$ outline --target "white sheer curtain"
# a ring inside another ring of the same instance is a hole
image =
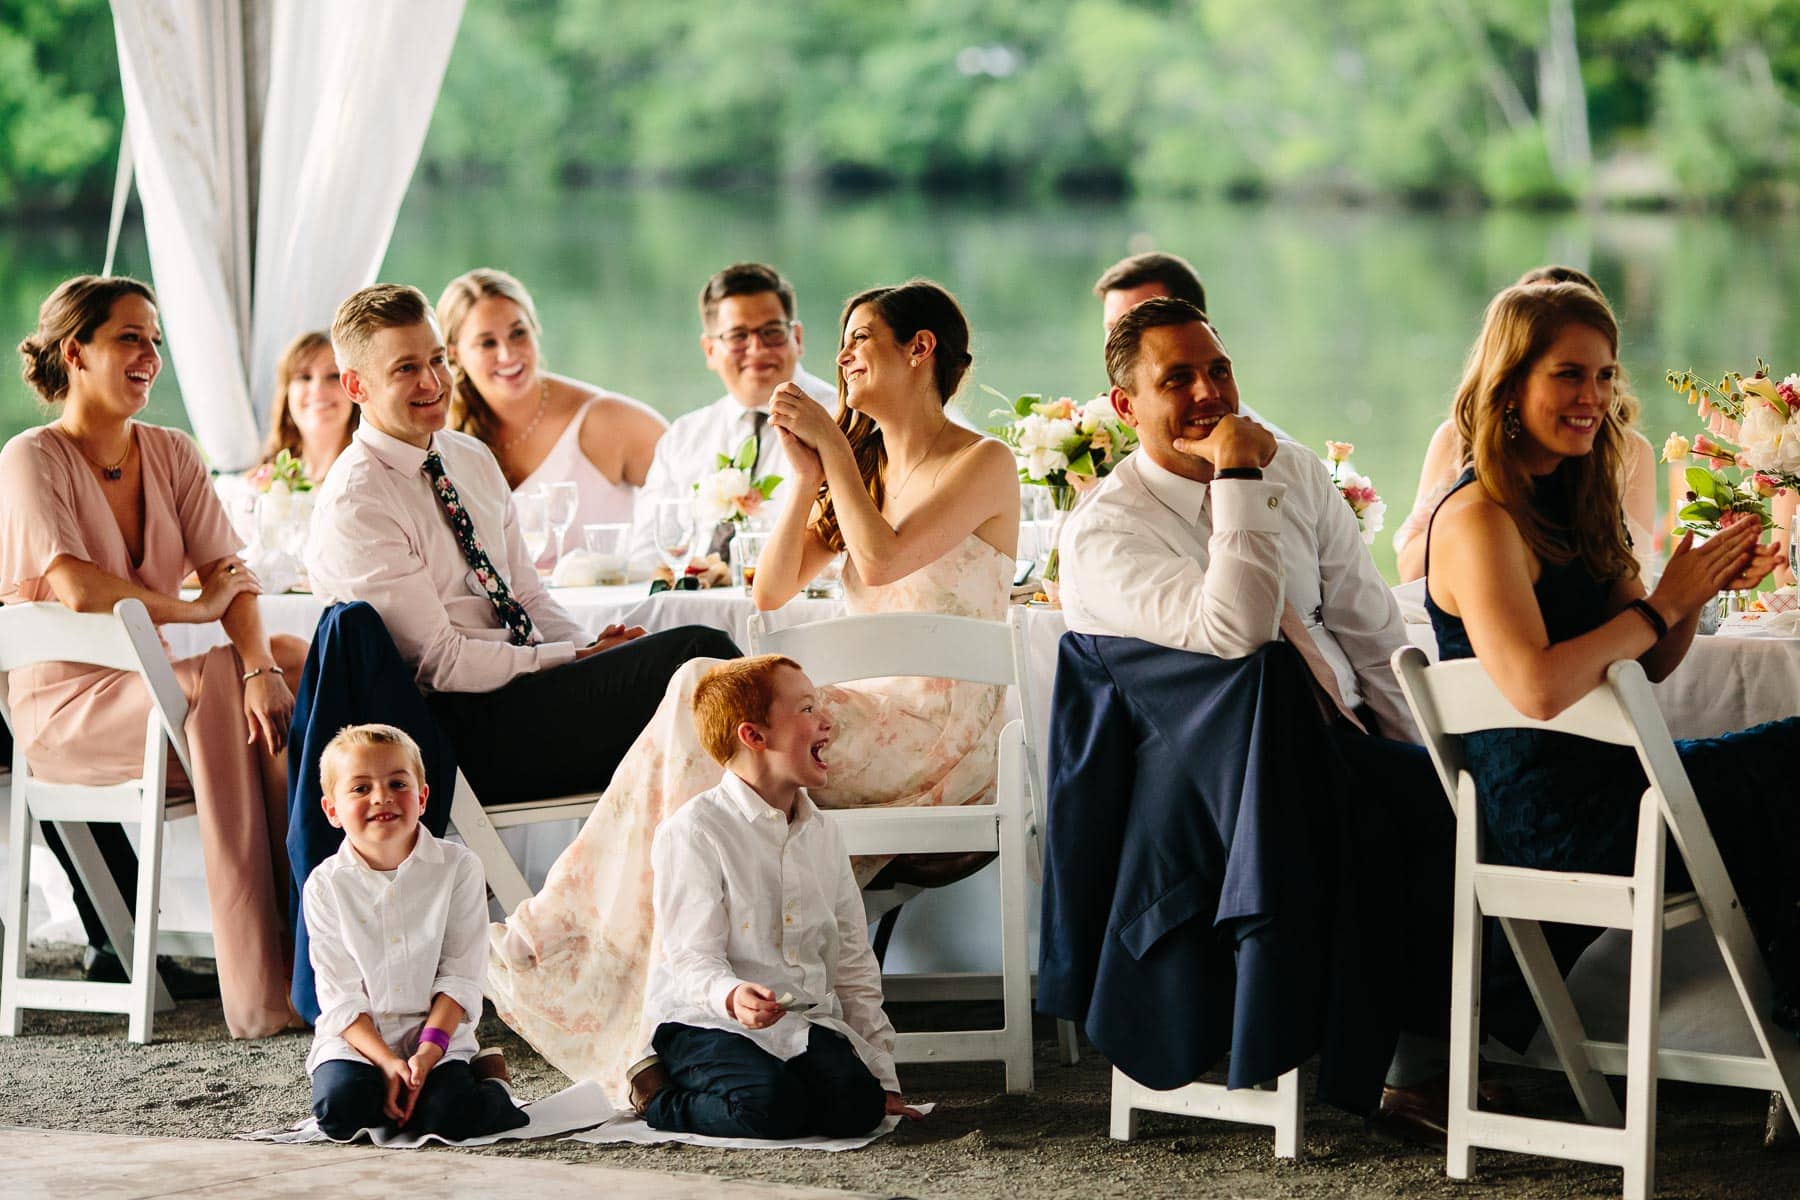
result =
[[[237,471],[255,462],[279,349],[297,332],[324,326],[340,298],[375,278],[425,133],[464,7],[460,0],[112,0],[129,140],[168,345],[194,431],[216,468]],[[267,101],[246,85],[246,63],[267,64]],[[262,137],[253,147],[250,130],[259,115]]]

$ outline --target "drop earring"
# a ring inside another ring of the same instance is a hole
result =
[[[1516,405],[1509,405],[1504,412],[1502,422],[1503,433],[1509,441],[1517,441],[1522,431],[1522,424]]]

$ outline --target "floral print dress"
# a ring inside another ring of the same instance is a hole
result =
[[[542,890],[491,931],[487,989],[501,1017],[557,1068],[573,1078],[596,1080],[620,1105],[626,1102],[625,1070],[643,1054],[650,1032],[640,1027],[644,993],[655,936],[650,853],[654,831],[666,816],[719,781],[722,769],[703,749],[691,719],[693,687],[715,660],[699,659],[686,664],[672,679],[656,713],[626,755],[581,831],[552,867]],[[1004,688],[909,676],[822,687],[821,693],[835,726],[830,754],[831,786],[812,794],[821,808],[968,804],[993,801]],[[1013,560],[972,534],[942,557],[899,580],[878,587],[863,583],[850,562],[842,575],[850,613],[925,612],[999,620],[1005,616]],[[887,860],[856,859],[857,882],[866,883]]]

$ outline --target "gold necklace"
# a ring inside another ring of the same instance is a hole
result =
[[[108,465],[93,458],[81,441],[58,421],[55,425],[59,433],[73,445],[87,462],[100,471],[105,481],[116,482],[122,479],[124,467],[131,456],[136,441],[127,425],[127,444],[124,452],[116,464]]]
[[[927,460],[944,430],[951,422],[946,416],[924,453],[912,466],[908,471],[903,481],[889,494],[889,498],[896,499],[904,490],[923,462]]]
[[[529,438],[539,426],[547,410],[548,400],[548,379],[540,379],[540,404],[532,420],[522,432],[507,440],[498,447],[502,451],[508,451],[515,445]]]

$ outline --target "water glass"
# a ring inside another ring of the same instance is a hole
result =
[[[628,582],[628,556],[630,525],[621,523],[584,524],[583,529],[585,548],[595,558],[596,583],[600,586],[618,586]]]
[[[575,520],[579,507],[580,496],[578,485],[571,481],[562,481],[544,485],[548,508],[548,521],[552,531],[553,562],[560,559],[566,548],[566,535]]]
[[[540,488],[531,491],[514,493],[513,500],[521,536],[534,567],[542,557],[548,545],[550,534],[550,525],[548,515],[548,498]]]
[[[658,552],[673,574],[676,581],[680,580],[688,564],[694,540],[694,505],[692,499],[676,498],[656,500],[653,511],[653,535]]]
[[[747,588],[753,587],[756,570],[762,553],[767,545],[769,535],[765,531],[750,529],[741,529],[734,536],[731,549],[733,571],[742,585]]]
[[[840,554],[832,558],[806,586],[805,594],[808,598],[823,599],[836,599],[841,597],[841,574],[843,566],[844,556]]]

